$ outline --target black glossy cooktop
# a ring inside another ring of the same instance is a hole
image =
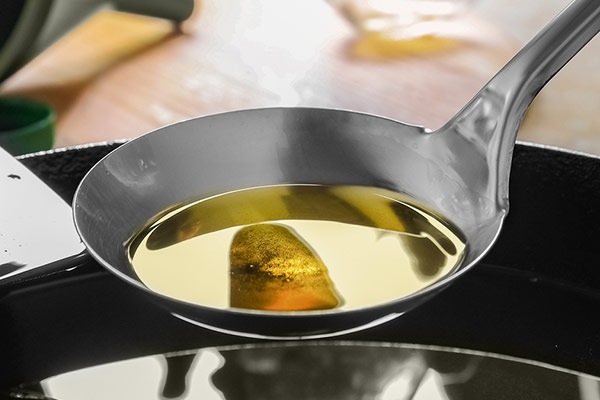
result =
[[[600,159],[520,144],[515,149],[510,191],[511,211],[497,245],[483,261],[449,288],[422,306],[391,322],[365,331],[340,337],[334,340],[373,343],[435,345],[489,352],[533,360],[600,376],[600,245]],[[183,322],[104,271],[92,260],[83,267],[5,288],[0,291],[0,352],[1,356],[0,387],[4,390],[26,382],[38,382],[55,375],[90,366],[139,357],[208,347],[265,342],[216,333]],[[70,199],[82,175],[101,157],[120,144],[108,144],[75,149],[22,158],[23,162],[65,198]]]

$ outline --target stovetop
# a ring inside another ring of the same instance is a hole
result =
[[[600,159],[521,144],[515,150],[511,182],[511,211],[497,244],[481,263],[427,303],[397,319],[380,326],[334,339],[349,342],[432,345],[481,351],[528,359],[600,376],[600,323],[597,317],[600,306],[600,245]],[[267,342],[222,334],[187,324],[114,277],[90,260],[83,267],[5,288],[0,293],[0,351],[3,361],[0,368],[0,388],[7,388],[27,382],[38,382],[55,375],[95,365],[138,357],[218,346],[262,344]],[[71,198],[79,180],[94,163],[120,143],[115,143],[66,150],[28,157],[21,160],[67,200]]]

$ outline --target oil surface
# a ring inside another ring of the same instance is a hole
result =
[[[128,250],[131,264],[141,281],[151,289],[167,296],[192,303],[219,308],[239,308],[278,311],[320,310],[336,308],[351,309],[366,307],[409,295],[435,282],[453,270],[462,261],[465,245],[460,233],[444,220],[399,194],[384,189],[357,186],[288,185],[252,188],[228,193],[177,206],[153,220],[132,238]]]

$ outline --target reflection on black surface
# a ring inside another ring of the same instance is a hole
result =
[[[179,398],[184,395],[187,389],[186,379],[196,354],[183,354],[185,355],[171,356],[165,356],[166,364],[166,376],[162,391],[162,397],[169,399],[174,399]]]
[[[212,383],[222,391],[226,400],[233,400],[251,398],[274,399],[371,399],[382,398],[411,399],[428,369],[420,351],[407,349],[390,357],[389,349],[380,347],[341,347],[337,348],[314,346],[292,346],[287,348],[275,347],[220,353],[224,358],[224,365],[212,375]],[[387,396],[393,386],[394,397]]]
[[[216,349],[212,348],[172,355],[138,358],[72,372],[44,380],[37,392],[60,400],[91,399],[129,399],[134,398],[153,399],[265,399],[359,399],[396,400],[403,399],[426,400],[505,399],[519,400],[523,399],[600,400],[600,382],[598,378],[526,362],[450,349],[437,349],[395,344],[337,343],[336,342],[283,344]],[[22,393],[36,391],[36,386],[22,387]]]

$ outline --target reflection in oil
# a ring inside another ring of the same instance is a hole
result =
[[[320,257],[311,249],[288,227],[274,224],[256,224],[244,227],[236,233],[232,241],[230,253],[230,303],[232,307],[279,311],[290,311],[331,309],[340,305],[340,297],[336,293],[327,269]]]
[[[45,395],[61,400],[128,399],[217,399],[221,400],[254,399],[308,399],[323,400],[372,399],[455,400],[470,399],[523,400],[527,399],[596,400],[600,395],[600,379],[539,364],[453,349],[432,348],[396,344],[335,342],[297,342],[217,349],[211,348],[175,354],[152,356],[118,362],[71,372],[43,380],[40,385],[24,386],[14,391],[15,398],[26,393],[30,395]]]

